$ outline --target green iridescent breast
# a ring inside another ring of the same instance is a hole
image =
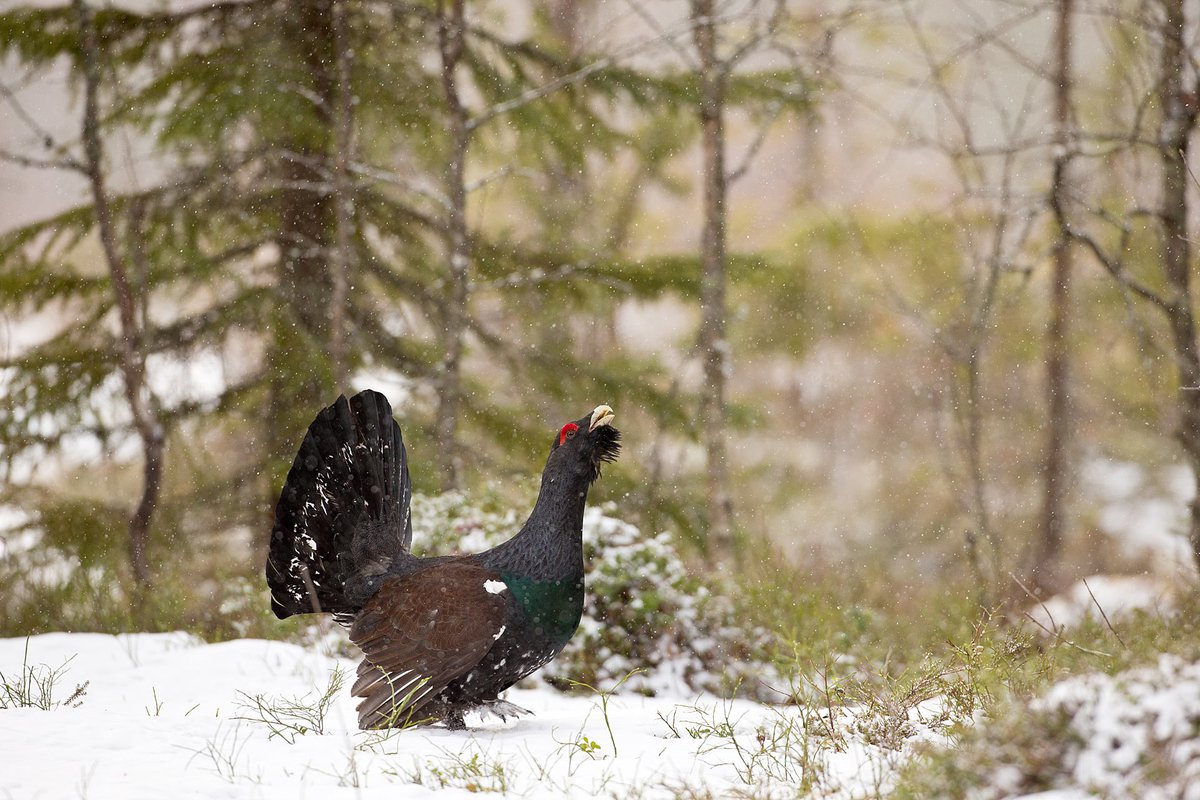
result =
[[[580,621],[583,605],[583,578],[552,581],[539,581],[526,577],[503,574],[503,579],[529,618],[534,631],[545,636],[556,644],[563,644],[571,638]]]

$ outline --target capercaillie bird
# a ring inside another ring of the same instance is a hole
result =
[[[304,438],[277,503],[266,569],[274,613],[281,619],[304,613],[329,613],[349,628],[349,637],[364,652],[351,693],[358,698],[359,726],[365,729],[440,721],[453,730],[465,728],[464,714],[473,710],[505,717],[525,711],[498,698],[500,693],[555,658],[579,625],[584,601],[582,522],[589,486],[599,478],[602,464],[616,460],[621,447],[612,409],[605,405],[559,429],[547,459],[536,503],[526,523],[513,538],[486,552],[461,556],[415,557],[411,552],[411,484],[402,434],[384,395],[367,389],[348,400],[343,396],[319,413]]]

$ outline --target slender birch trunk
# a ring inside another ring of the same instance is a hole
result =
[[[1197,347],[1195,317],[1191,291],[1191,253],[1188,220],[1189,140],[1196,123],[1197,101],[1195,90],[1185,85],[1189,59],[1184,40],[1185,0],[1159,0],[1163,16],[1158,99],[1162,116],[1158,131],[1161,186],[1159,217],[1162,230],[1160,256],[1166,281],[1166,310],[1172,339],[1178,378],[1177,398],[1179,417],[1176,434],[1196,478],[1200,480],[1200,352]],[[1196,563],[1200,568],[1200,490],[1190,502],[1189,538]]]
[[[457,72],[464,48],[464,0],[438,0],[438,41],[441,64],[441,80],[449,127],[450,151],[445,173],[446,195],[449,203],[445,239],[448,262],[448,277],[442,317],[443,360],[440,366],[438,403],[436,415],[436,438],[443,489],[456,489],[462,486],[462,461],[457,442],[457,430],[462,394],[461,364],[463,355],[469,285],[470,245],[467,226],[465,169],[469,142],[468,112],[462,102]]]
[[[349,370],[346,348],[346,309],[350,273],[354,263],[353,240],[354,210],[353,185],[350,176],[350,165],[353,158],[353,138],[354,124],[351,76],[351,54],[347,28],[347,0],[332,0],[331,14],[335,63],[335,79],[333,95],[334,154],[333,158],[335,243],[330,266],[332,286],[329,314],[330,324],[330,359],[334,379],[340,390],[348,390]]]
[[[692,0],[695,45],[700,61],[700,94],[699,116],[701,127],[704,195],[703,206],[704,220],[701,249],[701,320],[699,339],[705,384],[700,411],[700,431],[706,454],[706,487],[710,557],[725,563],[734,555],[732,511],[726,448],[727,407],[726,389],[730,358],[726,329],[726,215],[727,185],[724,124],[726,69],[717,52],[717,34],[713,0]]]
[[[137,299],[130,281],[126,258],[119,247],[115,220],[105,180],[100,129],[98,96],[100,77],[97,40],[91,10],[83,0],[73,0],[80,36],[82,71],[84,82],[84,108],[81,138],[85,154],[84,167],[92,195],[95,219],[118,313],[119,329],[117,342],[125,394],[143,451],[143,485],[141,497],[129,523],[128,538],[128,556],[140,603],[151,582],[147,550],[148,536],[161,489],[165,433],[150,401],[147,387],[142,325],[137,312]]]
[[[1043,495],[1039,533],[1032,566],[1032,576],[1036,586],[1046,592],[1055,590],[1056,573],[1063,542],[1070,466],[1068,452],[1071,437],[1070,358],[1069,337],[1071,314],[1071,285],[1073,262],[1070,213],[1073,189],[1070,168],[1074,145],[1071,99],[1073,80],[1071,65],[1071,46],[1074,0],[1058,0],[1055,38],[1054,97],[1055,136],[1059,150],[1056,156],[1051,190],[1058,233],[1053,255],[1050,316],[1046,331],[1046,366],[1045,389],[1047,425],[1042,475]]]

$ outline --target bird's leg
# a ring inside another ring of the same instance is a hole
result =
[[[462,710],[455,710],[447,713],[443,720],[448,730],[458,731],[467,730]]]

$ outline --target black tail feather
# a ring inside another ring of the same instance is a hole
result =
[[[367,389],[348,400],[343,396],[317,415],[298,451],[277,504],[266,571],[272,594],[272,609],[279,618],[316,611],[345,615],[357,611],[372,594],[394,560],[405,555],[411,543],[411,485],[400,428],[393,419],[390,405],[383,395]]]

